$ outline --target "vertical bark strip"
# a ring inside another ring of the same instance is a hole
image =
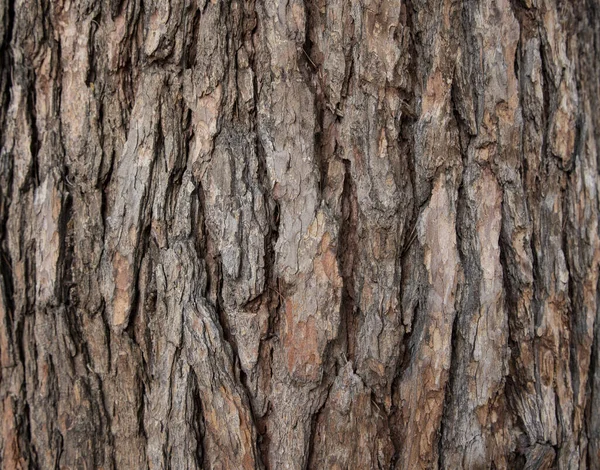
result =
[[[48,468],[162,469],[447,468],[600,468],[600,256],[598,180],[600,152],[600,4],[597,0],[285,0],[5,0],[0,5],[0,464],[5,469]]]

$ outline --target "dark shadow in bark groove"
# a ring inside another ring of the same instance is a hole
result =
[[[205,431],[204,418],[202,403],[198,386],[198,380],[195,371],[191,368],[188,376],[187,405],[190,409],[190,412],[185,415],[194,417],[194,418],[191,424],[196,441],[196,446],[194,458],[199,469],[202,468],[203,458],[204,452],[203,447],[203,443]]]
[[[342,329],[341,334],[345,334],[346,361],[354,362],[358,329],[358,316],[356,311],[354,275],[355,257],[358,252],[357,228],[358,220],[358,212],[356,190],[355,184],[352,179],[351,168],[351,162],[344,159],[345,173],[341,201],[342,220],[339,233],[338,252],[337,250],[338,263],[342,279],[342,294],[340,310]]]

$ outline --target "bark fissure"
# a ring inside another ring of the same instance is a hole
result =
[[[0,5],[0,416],[0,468],[282,468],[597,468],[600,464],[599,294],[600,278],[598,61],[600,38],[597,1],[498,0],[458,3],[452,0],[309,0],[271,1],[114,0],[110,2],[21,0]]]

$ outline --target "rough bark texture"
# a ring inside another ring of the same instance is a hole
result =
[[[2,0],[0,8],[0,456],[2,468],[143,469],[381,469],[457,468],[600,469],[600,312],[599,283],[600,3],[596,0],[71,0]]]

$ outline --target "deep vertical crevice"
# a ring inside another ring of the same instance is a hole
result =
[[[318,49],[317,45],[313,40],[312,34],[317,32],[321,25],[321,17],[320,8],[316,1],[305,1],[305,21],[304,42],[300,47],[298,54],[298,62],[306,84],[312,92],[314,99],[314,108],[315,126],[313,151],[319,178],[318,195],[319,201],[324,199],[323,193],[327,183],[327,168],[331,155],[327,148],[326,137],[330,130],[331,116],[328,112],[326,90],[323,75],[322,53]]]
[[[35,76],[31,72],[32,77],[30,78],[31,82],[29,86],[29,91],[27,95],[28,119],[31,133],[30,140],[31,164],[29,178],[29,183],[34,190],[39,186],[41,182],[40,180],[38,156],[40,146],[37,126],[36,111],[36,96],[34,82],[35,84]]]
[[[72,305],[76,306],[77,302],[76,295],[76,284],[73,278],[72,270],[74,249],[73,244],[73,198],[69,192],[65,191],[62,198],[61,211],[58,226],[58,232],[60,241],[59,250],[59,270],[57,282],[58,286],[57,292],[58,302],[67,305]],[[68,179],[68,171],[65,167],[64,172],[64,180]]]
[[[315,468],[314,463],[310,461],[312,461],[313,454],[315,446],[315,440],[318,435],[317,432],[319,422],[325,408],[327,404],[332,385],[332,383],[327,385],[325,393],[323,394],[322,401],[317,410],[311,417],[310,428],[310,434],[305,462],[304,470]]]
[[[0,149],[4,149],[6,132],[8,122],[6,119],[8,108],[12,94],[11,91],[13,83],[14,62],[11,49],[11,44],[15,19],[14,0],[8,0],[4,3],[5,13],[5,20],[4,37],[0,39],[0,128],[3,130],[0,134]]]
[[[355,183],[352,178],[351,161],[343,160],[345,171],[341,202],[341,220],[337,253],[338,263],[342,280],[342,293],[340,309],[340,316],[342,320],[342,330],[345,334],[345,341],[346,359],[354,363],[356,355],[356,345],[358,330],[358,317],[355,302],[356,297],[354,273],[355,267],[355,257],[359,250],[357,233],[358,217],[358,207]]]
[[[594,335],[592,345],[592,352],[588,377],[588,383],[587,387],[588,397],[586,407],[585,420],[588,442],[588,451],[586,456],[587,468],[593,468],[599,463],[600,441],[600,425],[598,413],[598,404],[600,404],[600,397],[597,395],[600,391],[600,382],[598,379],[599,361],[600,357],[599,353],[600,335],[600,277],[597,282],[596,291],[596,315],[594,327]]]
[[[14,157],[5,150],[7,130],[9,123],[6,118],[8,107],[10,103],[14,65],[10,45],[13,33],[15,11],[14,10],[14,0],[9,0],[4,5],[6,17],[5,33],[0,46],[0,182],[0,280],[3,284],[4,290],[4,301],[7,311],[7,331],[11,334],[13,330],[12,321],[14,309],[12,266],[11,258],[7,245],[7,223],[13,189],[13,173]]]
[[[198,379],[194,370],[191,367],[188,376],[187,405],[189,412],[185,414],[190,417],[192,429],[196,444],[193,455],[197,468],[203,468],[204,451],[203,446],[205,431],[204,417],[203,408],[198,385]]]

